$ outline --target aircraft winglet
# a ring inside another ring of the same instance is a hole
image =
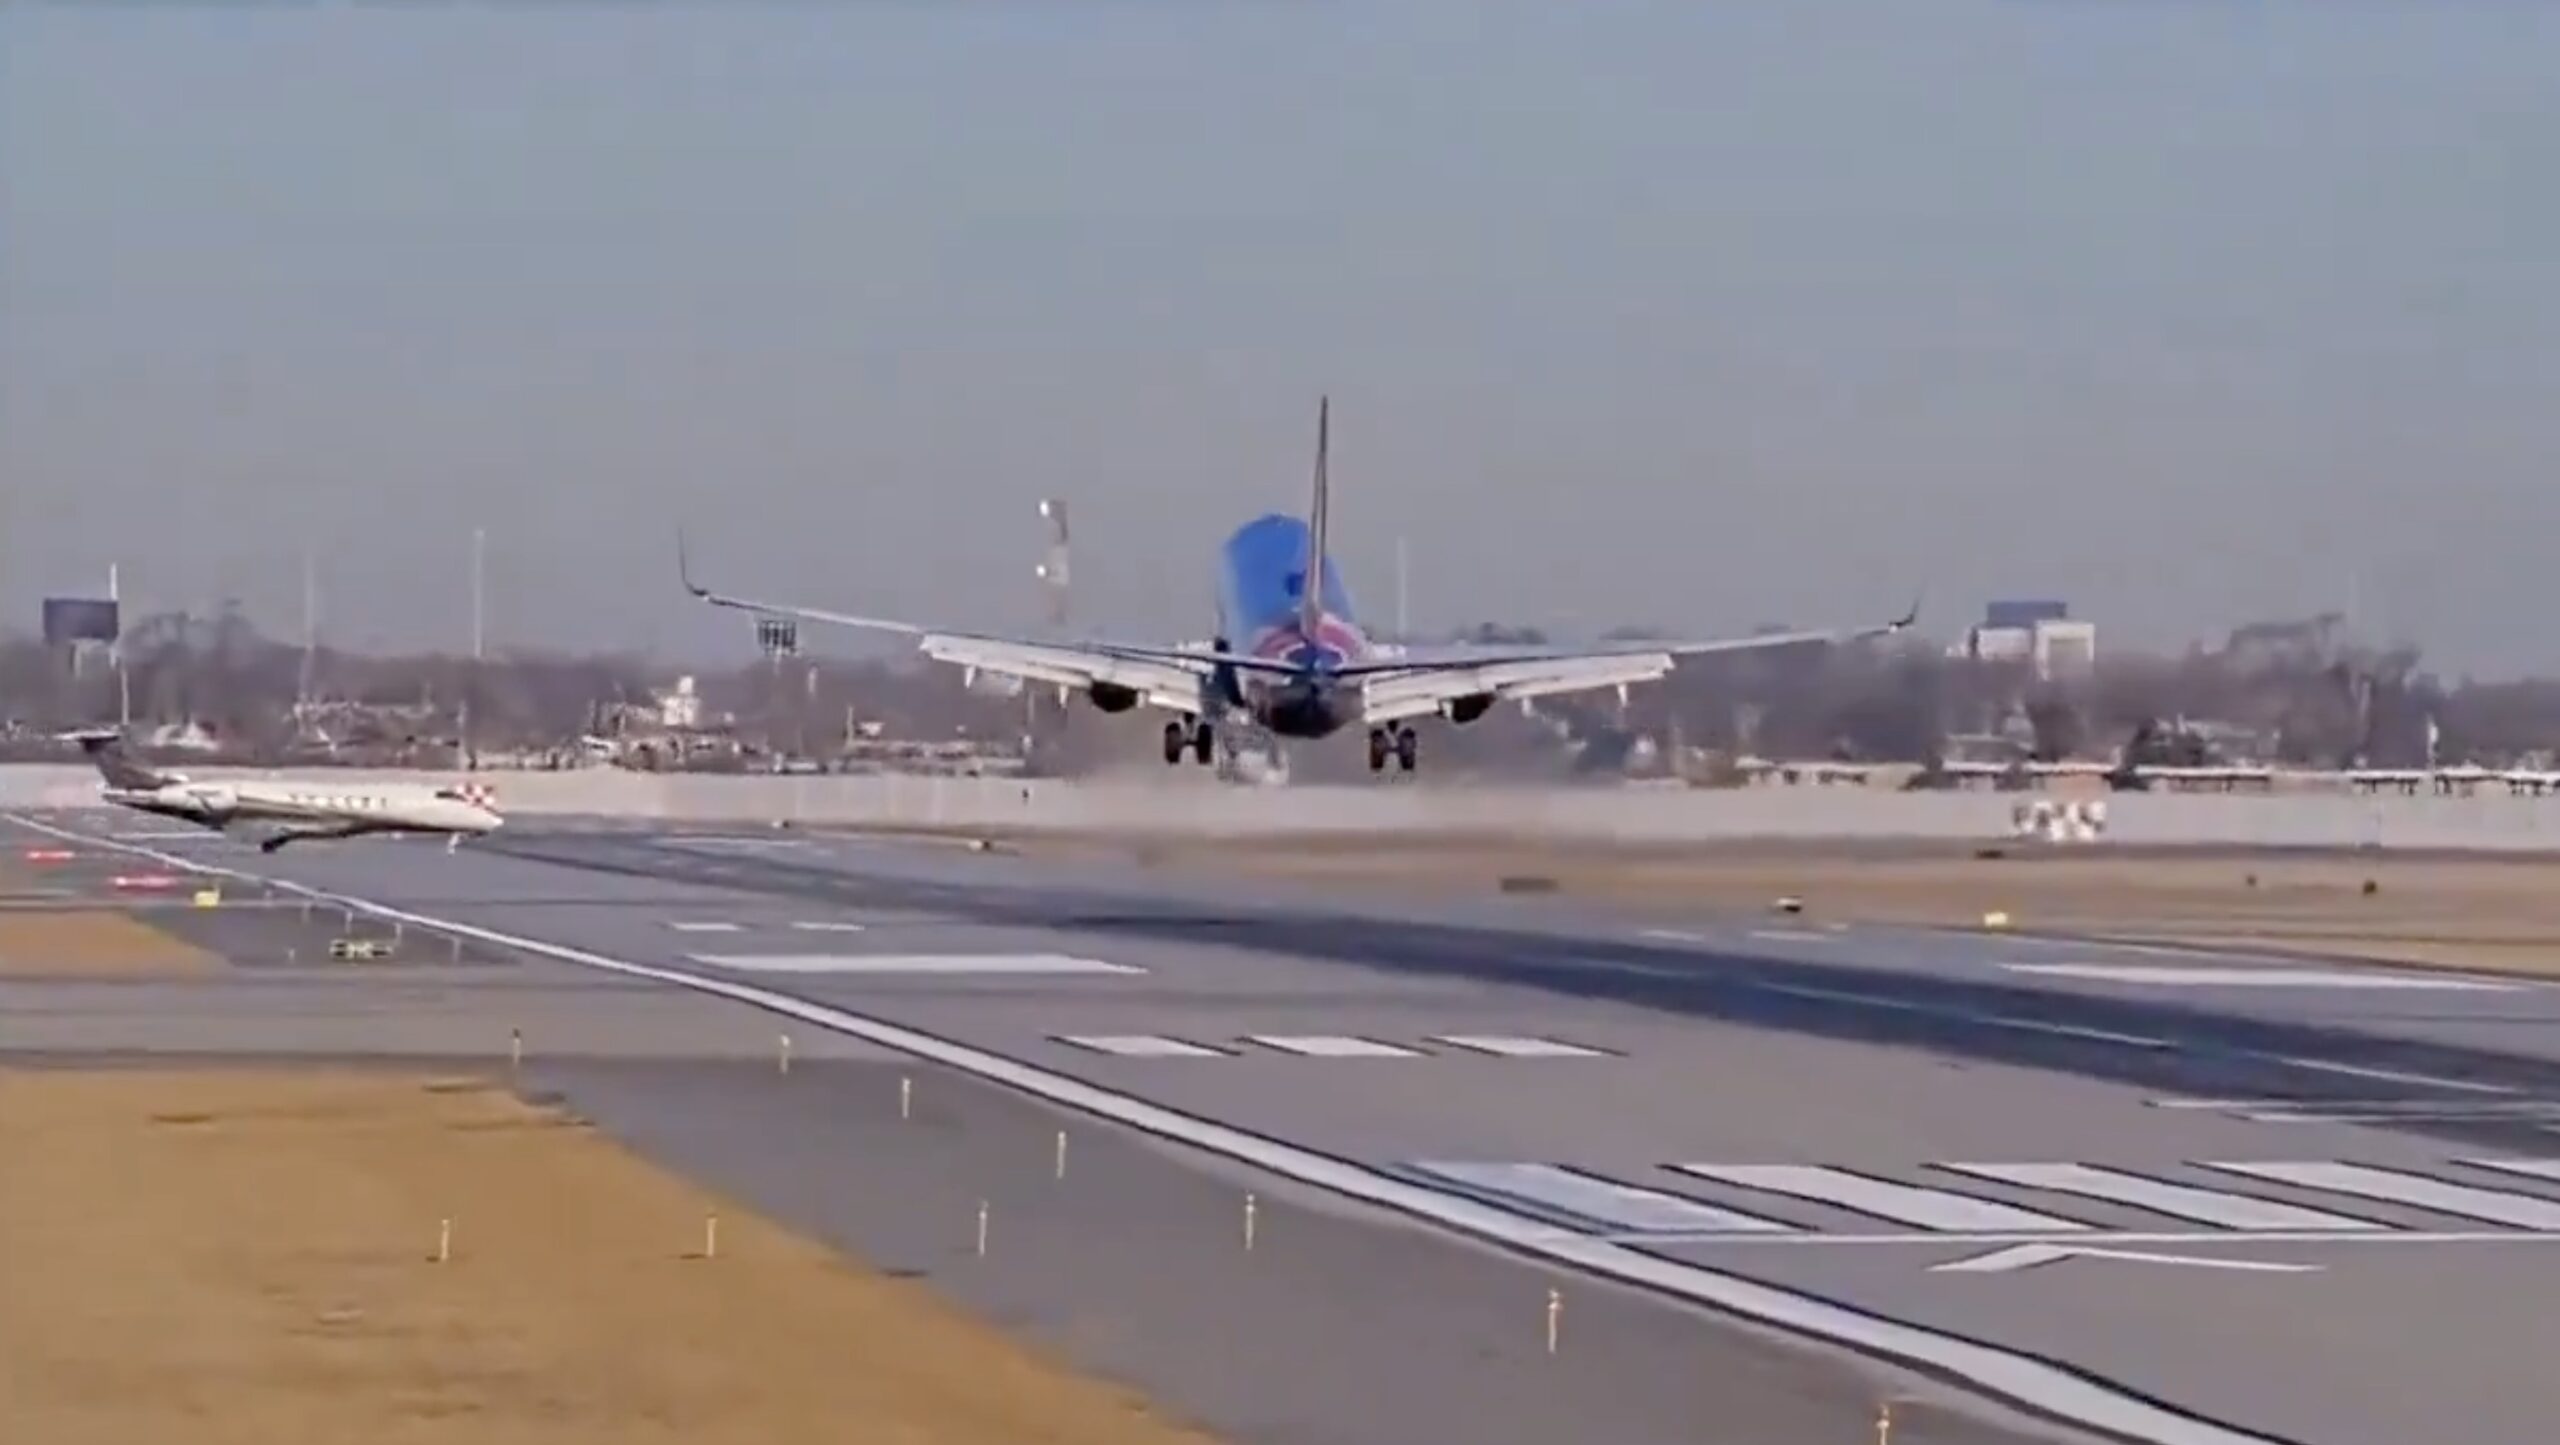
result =
[[[712,595],[709,590],[694,582],[690,575],[688,551],[683,530],[679,527],[676,533],[677,556],[680,580],[688,592],[696,598],[707,599]]]

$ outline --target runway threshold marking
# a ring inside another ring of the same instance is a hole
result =
[[[2083,1426],[2169,1445],[2284,1445],[2279,1440],[2192,1414],[2036,1357],[1835,1304],[1830,1301],[1574,1232],[1289,1143],[1268,1139],[916,1029],[715,975],[640,963],[211,864],[153,854],[159,861],[204,874],[263,883],[382,918],[444,931],[615,975],[649,980],[750,1005],[960,1071],[1038,1098],[1194,1147],[1347,1198],[1375,1205],[1561,1265],[1772,1326],[1946,1374],[1985,1392]],[[60,837],[64,831],[23,815],[10,815],[19,825]]]
[[[1218,1049],[1174,1038],[1154,1035],[1093,1035],[1089,1036],[1057,1036],[1057,1042],[1094,1052],[1129,1058],[1225,1058],[1230,1056]]]
[[[1249,1035],[1249,1041],[1274,1050],[1310,1057],[1341,1059],[1364,1058],[1381,1059],[1388,1058],[1407,1059],[1428,1057],[1422,1051],[1383,1041],[1354,1036],[1318,1035]]]
[[[1822,1165],[1732,1165],[1676,1163],[1667,1167],[1684,1174],[1733,1187],[1792,1197],[1935,1231],[2027,1230],[2062,1233],[2088,1232],[2093,1225],[1953,1191],[1927,1188]]]

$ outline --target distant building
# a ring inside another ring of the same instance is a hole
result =
[[[1952,653],[1976,661],[2028,663],[2039,680],[2050,681],[2085,677],[2093,670],[2096,644],[2094,624],[2069,618],[2065,601],[2039,600],[1998,600],[1987,604],[1983,621],[1970,629]]]
[[[672,690],[657,694],[658,726],[670,730],[692,730],[701,726],[702,701],[693,675],[680,676]]]
[[[2068,620],[2068,604],[2060,600],[1994,600],[1987,604],[1982,626],[1986,628],[2031,631],[2039,624]]]

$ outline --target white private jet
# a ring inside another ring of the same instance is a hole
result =
[[[1776,632],[1721,639],[1631,642],[1580,647],[1386,648],[1357,625],[1340,569],[1327,554],[1329,405],[1320,401],[1311,507],[1305,519],[1274,513],[1233,531],[1217,555],[1217,628],[1205,646],[1008,638],[717,592],[694,581],[679,538],[679,570],[688,592],[712,606],[913,636],[924,655],[965,669],[1055,687],[1061,699],[1080,691],[1101,711],[1118,714],[1144,704],[1175,714],[1163,729],[1164,762],[1213,761],[1217,720],[1240,715],[1279,739],[1322,739],[1348,728],[1366,729],[1370,770],[1416,767],[1415,719],[1437,716],[1463,726],[1499,703],[1626,686],[1661,678],[1683,657],[1891,636],[1915,624],[1919,604],[1900,619],[1859,627]]]
[[[343,785],[307,780],[243,778],[201,782],[144,767],[126,755],[121,734],[113,730],[72,733],[104,778],[101,797],[119,806],[227,833],[240,824],[275,825],[259,843],[270,854],[295,841],[377,834],[443,834],[451,851],[466,836],[484,835],[503,825],[490,787],[469,782],[447,787],[365,784]]]

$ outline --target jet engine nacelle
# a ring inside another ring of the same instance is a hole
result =
[[[1464,725],[1476,720],[1485,714],[1495,702],[1495,696],[1489,693],[1469,695],[1449,700],[1441,706],[1444,714],[1451,722]]]
[[[214,785],[189,785],[177,795],[186,803],[208,814],[224,814],[237,810],[239,797],[235,789]]]
[[[1089,688],[1087,694],[1090,701],[1100,711],[1114,714],[1128,711],[1136,706],[1140,700],[1138,691],[1131,687],[1105,682],[1095,682]]]

